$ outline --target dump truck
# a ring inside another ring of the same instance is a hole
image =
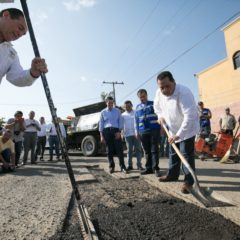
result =
[[[71,124],[67,130],[67,143],[68,149],[74,149],[82,151],[84,156],[94,156],[103,151],[105,151],[105,147],[101,143],[100,138],[100,134],[98,129],[99,127],[100,114],[102,110],[106,107],[106,102],[99,102],[89,105],[88,105],[73,109],[75,116],[71,120]]]

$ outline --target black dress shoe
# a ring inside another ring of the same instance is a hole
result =
[[[129,171],[134,169],[133,168],[132,166],[128,166],[127,170]]]
[[[181,192],[184,194],[189,194],[191,191],[192,187],[193,186],[188,183],[184,183],[181,189]]]
[[[156,177],[160,177],[161,176],[160,171],[159,169],[155,169],[154,172]]]
[[[110,174],[114,173],[115,168],[114,167],[110,167],[109,170]]]
[[[142,175],[152,174],[153,172],[153,170],[145,170],[141,172],[141,176]]]
[[[178,181],[178,178],[177,177],[173,177],[168,175],[164,176],[163,176],[159,178],[159,181],[162,182],[169,182]]]
[[[141,171],[145,170],[144,169],[143,167],[138,167],[137,169]]]

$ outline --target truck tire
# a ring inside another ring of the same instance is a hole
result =
[[[81,144],[81,149],[84,156],[95,156],[98,150],[97,142],[94,136],[90,135],[88,135],[84,137]]]

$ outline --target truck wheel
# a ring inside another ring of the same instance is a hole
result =
[[[81,145],[81,149],[83,153],[84,156],[95,156],[97,152],[98,148],[97,150],[97,142],[93,135],[89,135],[85,137],[84,138],[82,141]]]

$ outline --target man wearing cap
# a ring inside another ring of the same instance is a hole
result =
[[[12,46],[11,41],[15,41],[27,33],[27,25],[22,11],[18,9],[14,8],[9,8],[1,11],[0,14],[0,75],[0,84],[2,79],[6,74],[6,79],[12,84],[20,87],[32,85],[35,81],[40,75],[41,73],[45,73],[48,71],[47,66],[44,59],[38,57],[33,59],[31,64],[31,68],[28,70],[24,70],[20,64],[19,59],[17,53]]]
[[[201,100],[200,102],[198,102],[199,111],[200,125],[200,134],[204,136],[204,137],[208,137],[211,132],[211,125],[210,120],[212,116],[210,109],[206,108],[204,108],[204,104]]]
[[[219,122],[220,126],[221,132],[228,134],[233,135],[233,130],[235,129],[236,125],[236,121],[235,116],[230,113],[230,109],[228,106],[225,110],[225,114],[221,117]]]
[[[13,139],[15,150],[15,163],[17,168],[18,166],[19,168],[20,164],[19,162],[22,150],[23,142],[23,138],[24,130],[26,129],[22,111],[18,111],[14,114],[14,118],[10,118],[7,122],[7,123],[5,127],[6,129],[10,129],[11,131],[12,141]]]

